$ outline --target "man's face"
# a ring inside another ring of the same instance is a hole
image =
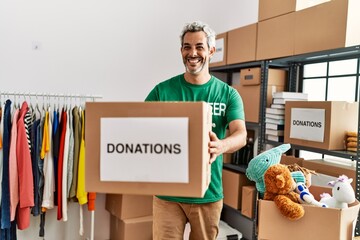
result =
[[[214,53],[215,48],[209,49],[207,42],[206,34],[201,31],[197,32],[189,32],[185,34],[183,41],[183,45],[181,48],[181,52],[186,71],[192,74],[196,75],[200,73],[205,69],[207,72],[210,58]]]

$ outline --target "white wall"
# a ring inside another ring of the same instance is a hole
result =
[[[44,93],[89,94],[101,95],[104,101],[142,101],[155,84],[183,71],[180,53],[179,35],[184,23],[199,20],[209,23],[215,31],[219,33],[257,22],[258,12],[258,0],[183,0],[179,1],[163,0],[135,0],[127,1],[105,0],[0,0],[0,91]],[[56,213],[49,212],[46,217],[46,239],[81,239],[78,234],[79,221],[77,204],[70,204],[69,221],[65,223],[56,221]],[[104,209],[105,195],[98,194],[95,228],[95,239],[108,239],[109,215]],[[18,233],[19,239],[37,239],[39,222],[37,218],[31,218],[31,228]],[[89,237],[89,215],[85,210],[85,237]]]

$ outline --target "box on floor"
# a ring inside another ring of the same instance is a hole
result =
[[[126,219],[120,219],[115,216],[111,215],[110,224],[110,240],[152,240],[152,228],[153,218],[152,216],[148,216],[136,218]]]
[[[301,219],[294,221],[289,220],[283,216],[275,205],[273,201],[263,200],[259,200],[259,227],[258,240],[265,240],[271,239],[282,240],[286,240],[290,239],[294,240],[313,239],[340,240],[347,240],[352,238],[359,211],[360,205],[358,201],[348,206],[350,207],[345,209],[327,208],[323,208],[310,205],[303,205],[305,210],[305,214]],[[331,189],[327,187],[311,186],[309,190],[313,194],[315,198],[325,191],[331,194]]]
[[[106,194],[106,200],[105,209],[110,212],[110,214],[115,216],[120,219],[125,219],[134,218],[152,215],[152,208],[153,196],[137,195],[110,194]]]

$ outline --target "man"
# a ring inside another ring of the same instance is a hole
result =
[[[191,227],[190,238],[195,240],[208,239],[215,239],[219,231],[218,226],[223,205],[222,170],[223,162],[222,153],[231,153],[245,146],[247,133],[245,125],[242,99],[236,90],[209,73],[209,62],[215,51],[215,33],[208,25],[200,22],[193,22],[185,26],[181,34],[181,52],[186,72],[158,84],[147,96],[146,101],[205,101],[213,107],[212,117],[213,125],[210,135],[209,150],[211,157],[209,161],[211,165],[211,182],[203,198],[168,197],[164,196],[155,196],[153,204],[153,240],[176,239],[183,239],[185,226],[188,221]],[[227,126],[229,130],[230,135],[224,139]]]

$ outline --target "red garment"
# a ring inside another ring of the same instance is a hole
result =
[[[58,158],[58,186],[57,191],[58,193],[57,198],[58,202],[57,213],[57,220],[61,220],[62,218],[62,183],[63,167],[64,151],[65,139],[66,129],[67,119],[67,115],[66,110],[65,112],[63,108],[61,116],[60,129],[60,131],[61,136],[60,137],[60,144]]]
[[[88,211],[93,211],[95,210],[95,206],[96,194],[95,192],[89,192],[88,195]]]
[[[25,115],[28,110],[28,106],[26,102],[23,102],[21,109],[20,109],[17,132],[18,132],[17,139],[17,147],[16,151],[18,163],[19,190],[19,206],[16,217],[17,219],[18,229],[22,230],[28,228],[30,224],[30,207],[34,206],[34,191],[31,155],[28,142],[25,126],[24,119]]]

